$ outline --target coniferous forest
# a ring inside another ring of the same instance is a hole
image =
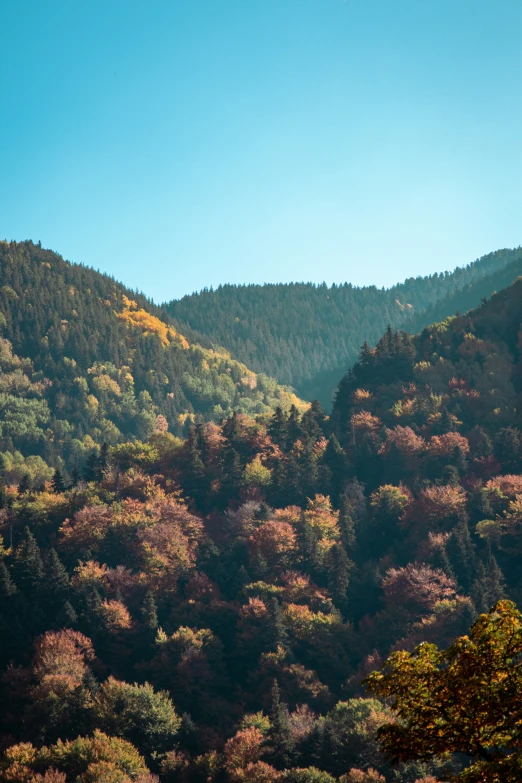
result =
[[[365,336],[333,318],[320,339],[360,340],[359,357],[339,381],[331,414],[317,401],[308,402],[226,351],[228,326],[212,331],[212,321],[191,324],[186,314],[174,311],[176,318],[111,279],[28,242],[0,244],[1,373],[0,560],[0,780],[6,783],[382,783],[516,783],[522,779],[521,674],[522,633],[520,560],[522,541],[522,279],[514,281],[520,251],[501,251],[451,276],[409,281],[402,290],[361,292],[372,321],[379,297],[413,306],[412,333],[397,330],[397,322],[383,306],[385,322]],[[298,287],[274,290],[273,312],[300,309]],[[339,296],[338,313],[358,291],[345,287],[333,292],[309,287],[309,296]],[[259,293],[247,288],[204,294],[221,302]],[[304,331],[295,356],[308,355],[313,372],[321,370]],[[467,310],[478,292],[484,298],[475,309]],[[463,314],[439,312],[456,303]]]
[[[356,360],[362,343],[375,344],[388,325],[414,333],[435,321],[478,306],[482,298],[510,284],[522,271],[522,249],[496,251],[454,271],[409,279],[387,290],[373,286],[357,288],[348,283],[341,285],[283,284],[237,286],[224,285],[214,290],[206,290],[166,304],[167,311],[187,328],[195,328],[226,349],[256,372],[262,372],[294,387],[306,399],[318,398],[328,410],[339,379]]]

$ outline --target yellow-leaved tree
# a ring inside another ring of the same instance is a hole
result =
[[[423,643],[412,652],[399,651],[392,654],[379,672],[373,672],[365,681],[371,693],[389,700],[397,721],[381,727],[376,733],[382,750],[394,761],[426,760],[462,753],[469,763],[454,779],[460,783],[519,783],[522,779],[522,616],[513,603],[505,600],[497,603],[488,614],[481,614],[471,628],[469,635],[460,637],[447,650],[439,650],[436,645]]]

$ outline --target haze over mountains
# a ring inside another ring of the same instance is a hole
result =
[[[522,249],[496,251],[452,272],[436,273],[427,277],[411,278],[387,290],[374,287],[357,288],[348,283],[331,286],[301,283],[239,286],[224,285],[214,290],[207,290],[169,302],[165,308],[179,323],[206,335],[212,342],[225,347],[238,359],[257,372],[263,372],[293,386],[304,399],[318,398],[326,408],[330,408],[337,383],[348,367],[356,361],[363,341],[374,345],[388,325],[415,333],[430,323],[458,311],[463,312],[477,305],[483,297],[511,283],[522,271]]]

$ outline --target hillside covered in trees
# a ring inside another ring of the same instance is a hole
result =
[[[316,402],[302,413],[295,407],[256,417],[239,412],[221,420],[195,422],[184,441],[165,431],[104,449],[89,464],[89,474],[66,481],[59,471],[42,487],[0,485],[2,546],[0,550],[1,783],[145,782],[192,783],[432,783],[451,780],[516,782],[520,766],[519,724],[509,723],[514,704],[520,706],[520,677],[508,678],[522,650],[521,618],[505,599],[491,615],[480,615],[502,598],[521,602],[520,555],[522,544],[522,283],[521,279],[472,312],[432,324],[415,337],[389,329],[373,348],[364,345],[359,360],[340,384],[330,419]],[[495,709],[503,730],[500,734],[477,722],[480,739],[452,734],[438,713],[433,719],[429,682],[436,682],[451,695],[453,713],[461,723],[471,710]],[[363,681],[391,652],[418,650],[393,658],[388,677],[370,676],[371,695]],[[460,711],[456,690],[466,683],[467,712]],[[417,752],[409,746],[406,725],[420,737]],[[449,646],[476,622],[470,637]],[[488,674],[480,663],[486,648]]]
[[[220,419],[235,410],[253,415],[273,411],[277,405],[304,407],[294,394],[263,374],[257,374],[189,330],[182,334],[169,316],[140,295],[96,271],[64,261],[59,255],[31,243],[0,243],[0,447],[9,477],[18,481],[25,474],[37,483],[53,475],[48,465],[81,469],[87,457],[103,443],[110,445],[169,429],[174,434],[182,435],[193,421]]]
[[[522,272],[522,249],[499,250],[455,271],[410,279],[387,290],[373,286],[357,288],[348,283],[330,286],[299,283],[291,284],[234,286],[224,285],[215,290],[206,290],[166,304],[167,311],[181,323],[199,331],[217,344],[224,346],[256,372],[263,372],[295,388],[304,399],[320,399],[325,408],[330,408],[333,392],[340,378],[356,360],[362,343],[375,344],[389,323],[394,328],[415,332],[432,322],[477,306],[482,298],[512,283]]]

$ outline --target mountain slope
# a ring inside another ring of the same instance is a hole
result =
[[[394,333],[390,328],[373,349],[364,346],[358,361],[343,378],[339,384],[332,415],[332,423],[339,437],[347,446],[357,440],[356,432],[360,423],[363,432],[371,430],[377,418],[379,427],[408,427],[421,434],[450,430],[466,434],[480,426],[492,439],[501,428],[520,426],[522,407],[520,396],[522,389],[521,351],[522,347],[522,278],[518,278],[512,285],[495,294],[479,308],[432,324],[413,337],[404,333]],[[522,465],[518,462],[512,466],[520,469]]]
[[[96,271],[64,261],[60,256],[31,243],[1,243],[0,248],[0,319],[4,338],[0,347],[0,407],[1,421],[0,450],[10,455],[39,456],[52,465],[62,455],[68,464],[80,464],[96,444],[117,442],[134,437],[144,438],[156,428],[163,429],[168,425],[172,434],[182,434],[190,421],[215,420],[236,410],[253,415],[268,412],[280,404],[284,408],[302,404],[289,389],[283,388],[269,378],[255,374],[225,351],[200,343],[190,329],[182,335],[170,318],[146,299]]]
[[[84,781],[127,780],[116,764],[138,756],[163,783],[205,780],[209,783],[315,783],[445,781],[467,766],[468,759],[447,754],[431,763],[390,764],[375,744],[375,731],[394,719],[385,703],[368,698],[361,681],[393,651],[410,650],[424,642],[446,647],[501,598],[521,601],[520,558],[522,551],[522,279],[474,311],[430,325],[415,337],[389,329],[373,349],[364,346],[359,361],[342,382],[330,421],[314,403],[302,414],[277,412],[257,423],[242,415],[192,427],[183,445],[153,436],[148,444],[110,448],[92,481],[64,487],[1,489],[0,540],[0,735],[5,751],[0,759],[0,780],[68,782],[71,768]],[[112,763],[84,768],[94,752]],[[511,629],[519,627],[521,618],[509,610]],[[495,637],[487,636],[490,653],[499,638],[497,619]],[[398,657],[415,674],[408,656]],[[469,637],[458,648],[469,652]]]
[[[509,283],[522,271],[522,248],[492,253],[465,267],[446,273],[408,280],[386,291],[375,287],[356,288],[349,284],[331,286],[306,284],[233,286],[229,285],[191,295],[165,305],[167,311],[181,323],[196,329],[218,344],[223,345],[252,369],[264,372],[292,385],[307,399],[319,398],[324,405],[330,405],[333,390],[339,378],[356,359],[362,342],[375,343],[389,323],[394,328],[419,329],[433,320],[433,308],[442,307],[442,317],[452,314],[457,309],[467,309],[480,303],[480,298]],[[496,279],[509,267],[512,276],[498,284]]]

